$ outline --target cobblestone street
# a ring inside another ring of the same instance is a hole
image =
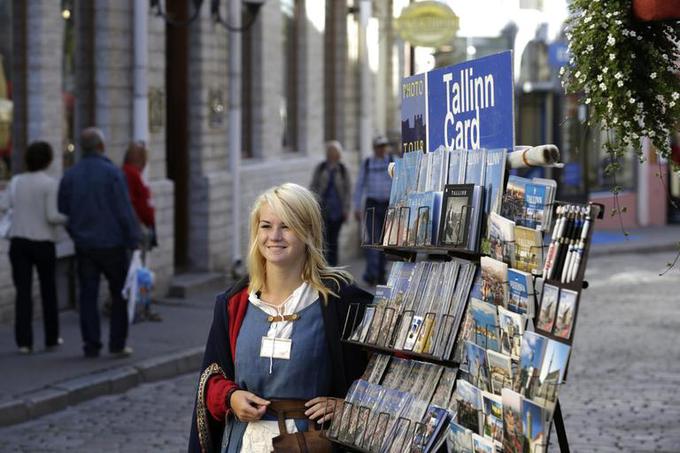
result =
[[[569,376],[561,397],[567,432],[573,452],[680,452],[680,354],[677,348],[680,343],[680,310],[677,305],[680,288],[680,271],[676,268],[663,277],[657,275],[673,257],[670,252],[646,255],[619,255],[591,259],[587,278],[591,285],[583,294]],[[140,386],[121,395],[102,397],[30,422],[0,430],[0,452],[30,452],[105,451],[110,452],[185,451],[192,407],[196,376],[193,372],[174,379]],[[553,432],[551,451],[559,451]]]

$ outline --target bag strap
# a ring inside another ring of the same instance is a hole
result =
[[[305,437],[303,433],[299,432],[297,432],[296,434],[295,432],[295,437],[298,443],[300,453],[309,453],[309,450],[307,446]]]
[[[267,408],[267,412],[277,417],[280,434],[288,434],[285,424],[286,418],[300,419],[304,419],[309,421],[310,430],[316,430],[317,427],[315,422],[309,419],[305,414],[306,408],[303,400],[271,400],[271,404]]]

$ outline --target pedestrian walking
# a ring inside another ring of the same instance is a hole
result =
[[[123,171],[125,175],[132,205],[140,227],[142,240],[140,245],[142,265],[146,267],[146,259],[149,252],[158,245],[156,235],[155,210],[152,202],[150,189],[143,179],[142,175],[148,160],[148,153],[144,142],[139,141],[130,143],[124,157]],[[144,297],[141,310],[135,316],[135,321],[162,321],[161,316],[150,308],[150,297]]]
[[[359,221],[364,217],[364,239],[371,243],[380,242],[380,237],[388,207],[392,181],[388,173],[388,165],[393,159],[389,151],[389,142],[385,136],[377,136],[373,142],[373,156],[364,160],[360,165],[354,195],[355,217]],[[366,265],[363,279],[368,285],[384,284],[386,280],[386,260],[383,252],[371,249],[365,249]]]
[[[338,266],[338,240],[341,227],[348,217],[351,207],[351,182],[348,170],[341,161],[342,153],[342,145],[337,141],[328,141],[326,145],[326,160],[317,165],[314,171],[310,189],[317,194],[320,203],[324,224],[324,254],[329,265]]]
[[[104,275],[108,281],[112,300],[111,305],[109,351],[112,355],[123,356],[131,354],[133,349],[126,346],[128,327],[128,319],[126,303],[121,294],[127,272],[129,251],[138,247],[140,243],[140,230],[131,204],[124,173],[105,156],[105,142],[103,134],[98,128],[87,128],[81,133],[80,142],[82,159],[66,172],[61,182],[58,197],[59,210],[68,216],[67,229],[75,245],[80,293],[79,298],[80,322],[85,357],[97,357],[102,347],[98,303],[100,275]]]
[[[299,441],[306,445],[305,451],[331,451],[330,443],[313,431],[287,436],[279,431],[275,413],[285,410],[301,433],[310,424],[329,420],[353,381],[361,376],[367,363],[366,353],[359,348],[341,343],[341,334],[350,303],[369,303],[372,295],[351,284],[351,277],[347,272],[328,266],[322,254],[322,219],[318,203],[310,191],[298,185],[288,183],[268,190],[257,198],[250,216],[250,241],[247,276],[218,298],[204,356],[190,438],[189,452],[271,452],[272,443],[297,449]]]
[[[49,352],[63,343],[59,333],[59,321],[56,282],[56,257],[55,244],[57,237],[57,226],[66,222],[66,217],[58,212],[57,205],[58,181],[48,175],[46,171],[53,159],[53,150],[47,142],[38,141],[30,144],[25,152],[25,161],[27,172],[14,176],[10,181],[3,199],[3,209],[12,209],[11,225],[9,231],[10,243],[9,254],[12,271],[12,278],[16,290],[15,307],[15,339],[20,353],[27,354],[33,352],[32,312],[33,308],[32,291],[33,268],[37,269],[42,306],[46,348]]]

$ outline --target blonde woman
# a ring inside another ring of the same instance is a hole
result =
[[[205,351],[189,447],[190,452],[222,451],[230,452],[271,452],[273,438],[279,434],[278,423],[269,410],[273,401],[297,402],[311,421],[320,423],[331,418],[338,399],[343,397],[351,383],[361,375],[366,365],[367,357],[362,351],[339,341],[350,302],[369,303],[372,296],[351,284],[351,276],[345,271],[327,266],[322,249],[322,218],[318,202],[310,191],[296,184],[287,183],[267,190],[257,198],[250,215],[250,245],[248,257],[248,276],[217,298],[214,316]],[[307,431],[307,419],[286,421],[287,430]]]

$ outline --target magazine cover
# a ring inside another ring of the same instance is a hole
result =
[[[540,230],[519,226],[515,226],[515,250],[514,259],[512,265],[516,269],[534,274],[541,274],[543,270],[543,241],[542,234]]]
[[[466,168],[465,183],[468,184],[483,186],[485,185],[486,159],[486,149],[469,149],[467,152],[467,163]]]
[[[402,153],[414,151],[428,152],[427,139],[427,79],[426,74],[418,74],[409,77],[403,78],[401,84],[401,123]]]
[[[473,186],[467,185],[447,185],[444,189],[442,204],[442,221],[440,226],[439,241],[440,245],[444,246],[457,247],[465,246],[467,238],[470,220],[468,214],[469,210],[472,205]]]
[[[509,291],[507,308],[516,313],[525,314],[528,316],[533,316],[533,310],[530,304],[530,300],[529,296],[531,292],[532,284],[532,277],[529,273],[512,268],[508,269],[508,277]]]
[[[544,212],[546,208],[547,195],[546,190],[546,186],[540,184],[528,183],[525,187],[525,199],[524,203],[525,207],[525,217],[521,223],[522,225],[530,228],[544,230],[545,228],[545,216]]]
[[[506,149],[491,149],[486,151],[486,172],[484,182],[486,196],[485,207],[485,212],[487,215],[493,212],[500,215],[504,183],[507,153]]]
[[[488,218],[488,224],[487,235],[489,242],[489,255],[496,260],[511,264],[514,256],[514,245],[515,239],[514,234],[515,222],[505,218],[494,212],[491,212]]]
[[[518,225],[524,225],[525,209],[525,189],[530,180],[514,175],[510,175],[507,182],[505,192],[502,198],[501,213],[502,216],[513,221]]]

